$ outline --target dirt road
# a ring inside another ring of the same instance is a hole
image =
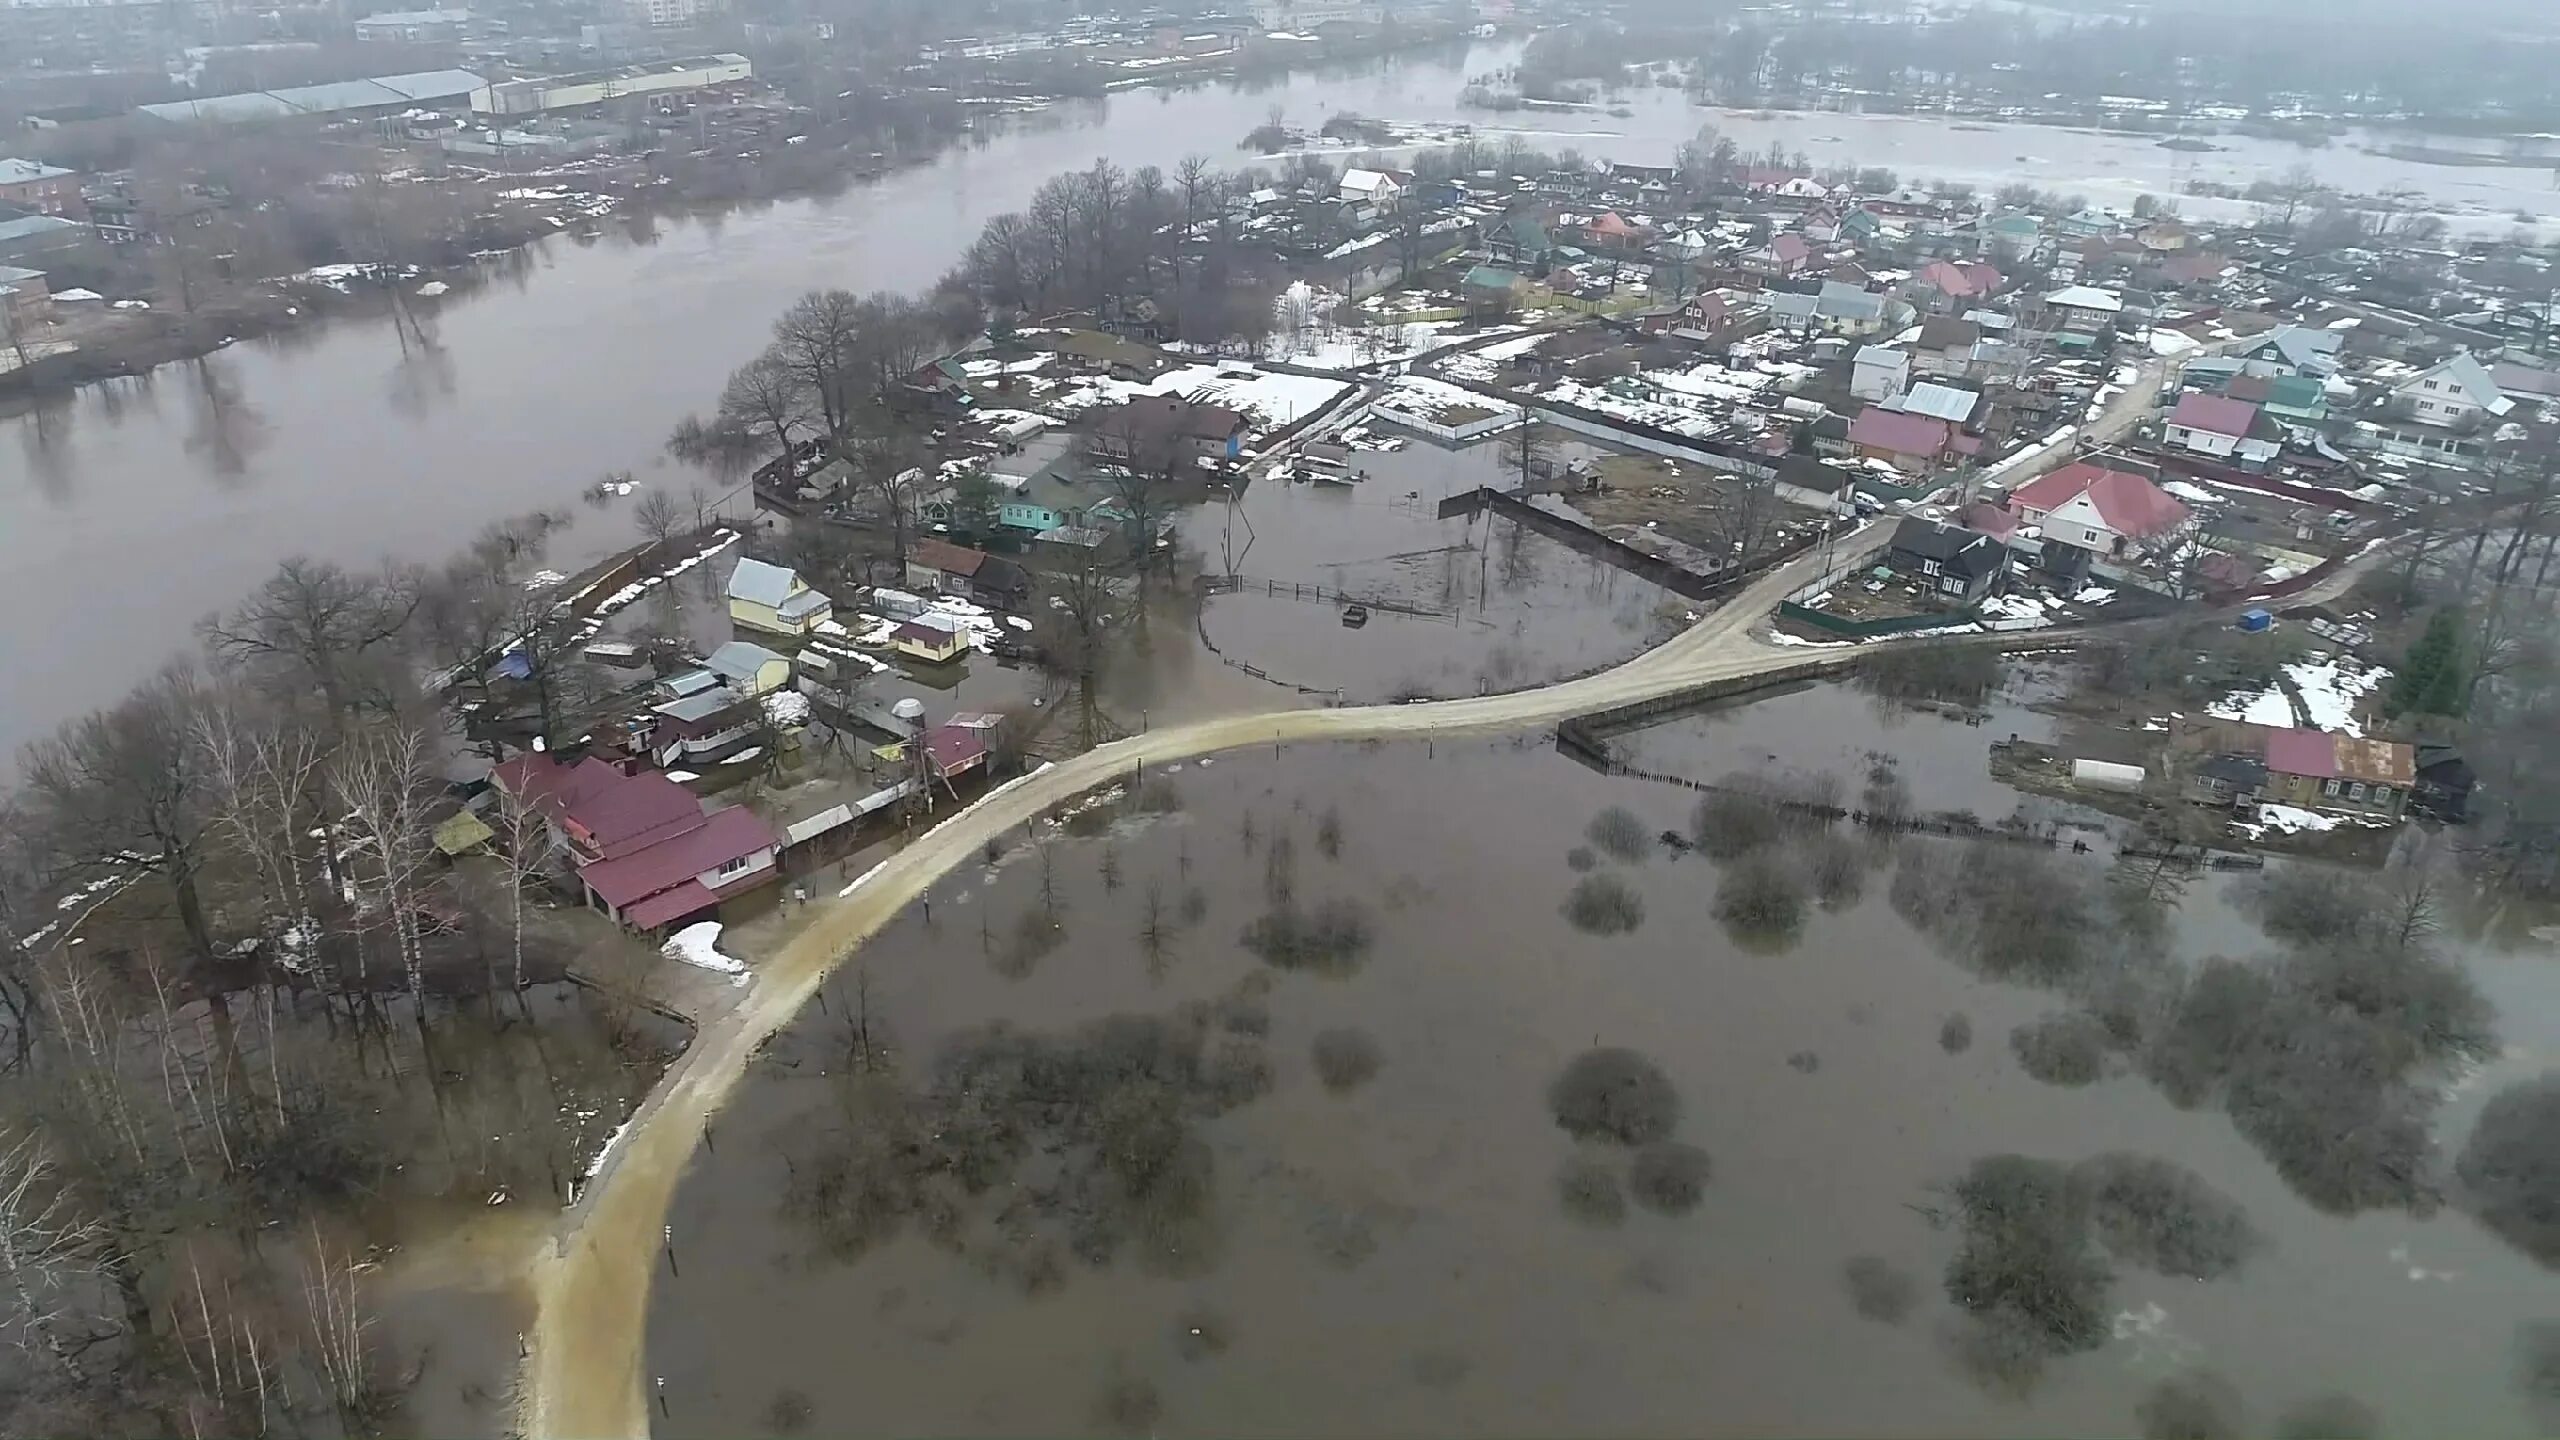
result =
[[[806,923],[759,971],[748,1000],[703,1030],[652,1092],[530,1268],[536,1319],[519,1395],[520,1433],[537,1437],[642,1436],[651,1423],[644,1365],[648,1300],[671,1196],[709,1119],[722,1107],[764,1041],[791,1020],[835,966],[937,879],[976,855],[987,841],[1062,802],[1134,769],[1252,744],[1517,728],[1717,680],[1848,654],[1770,646],[1749,633],[1791,589],[1818,574],[1816,555],[1781,567],[1668,643],[1616,669],[1535,691],[1425,704],[1266,713],[1163,729],[1113,742],[1000,788],[915,841],[844,897],[810,906]],[[1837,547],[1844,562],[1882,547],[1890,521],[1870,525]]]

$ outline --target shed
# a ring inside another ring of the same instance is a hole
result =
[[[2073,761],[2073,779],[2075,784],[2087,788],[2130,793],[2140,790],[2146,777],[2143,767],[2084,758]]]
[[[2273,616],[2267,609],[2260,607],[2245,610],[2237,622],[2237,628],[2244,632],[2253,633],[2265,632],[2272,628]]]

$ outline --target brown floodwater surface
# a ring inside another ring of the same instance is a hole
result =
[[[850,960],[753,1073],[679,1189],[651,1302],[647,1375],[667,1434],[733,1434],[798,1423],[813,1433],[1644,1434],[2125,1434],[2148,1387],[2189,1365],[2214,1367],[2240,1387],[2252,1430],[2320,1391],[2347,1390],[2377,1408],[2391,1433],[2532,1434],[2510,1380],[2512,1327],[2560,1306],[2551,1279],[2453,1211],[2332,1218],[2306,1207],[2217,1110],[2179,1111],[2123,1068],[2080,1090],[2037,1084],[2011,1058],[2008,1030],[2066,1003],[2054,994],[1978,980],[1887,904],[1895,848],[1870,845],[1863,900],[1809,916],[1791,946],[1736,945],[1713,914],[1719,868],[1694,854],[1596,863],[1642,895],[1642,925],[1612,938],[1577,931],[1559,913],[1593,814],[1621,804],[1650,832],[1687,828],[1692,791],[1575,766],[1539,736],[1246,751],[1162,773],[1182,806],[1079,837],[1053,827],[949,878]],[[1131,1244],[1103,1267],[1066,1256],[1056,1282],[1029,1294],[975,1221],[1049,1183],[1061,1157],[1040,1148],[975,1204],[956,1255],[913,1221],[854,1260],[833,1259],[781,1197],[843,1140],[849,1036],[857,1022],[905,1081],[921,1081],[952,1037],[997,1019],[1050,1036],[1110,1015],[1167,1014],[1192,1001],[1224,1006],[1218,1044],[1261,1050],[1273,1072],[1268,1093],[1194,1124],[1213,1161],[1206,1226],[1171,1257]],[[2117,1264],[2103,1347],[2052,1363],[2023,1400],[1987,1395],[1950,1360],[1943,1187],[1979,1156],[2011,1151],[2065,1161],[2131,1149],[2186,1165],[2241,1204],[2270,1242],[2230,1278],[2200,1283]],[[1835,770],[1855,792],[1868,750],[1900,752],[1917,806],[2008,813],[1975,783],[1985,742],[2033,719],[1994,708],[1983,725],[1881,710],[1857,691],[1829,686],[1666,726],[1633,745],[1650,767],[1705,780],[1745,766]],[[1662,1066],[1682,1100],[1675,1136],[1713,1157],[1699,1208],[1595,1228],[1560,1208],[1557,1171],[1580,1148],[1549,1119],[1548,1082],[1593,1045],[1635,1048]],[[2457,1146],[2479,1101],[2560,1045],[2546,958],[2472,953],[2463,958],[2498,1006],[2509,1056],[2466,1078],[2438,1117],[2439,1139]],[[1349,974],[1267,968],[1238,942],[1268,900],[1283,837],[1296,902],[1357,901],[1374,931]],[[2175,922],[2180,955],[2264,950],[2216,877],[2192,885]],[[1879,1255],[1914,1278],[1920,1301],[1899,1325],[1859,1319],[1840,1279],[1844,1261]],[[1350,1025],[1377,1041],[1377,1075],[1344,1094],[1320,1084],[1309,1053],[1317,1032]],[[1012,943],[1025,914],[1049,908],[1062,931],[1026,963]],[[1158,950],[1141,941],[1150,891],[1176,919]],[[1974,1026],[1969,1050],[1941,1049],[1940,1020],[1962,1012]]]

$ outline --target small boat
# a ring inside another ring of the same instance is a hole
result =
[[[1346,628],[1362,628],[1368,621],[1371,614],[1365,605],[1354,603],[1346,606],[1342,613],[1341,622]]]

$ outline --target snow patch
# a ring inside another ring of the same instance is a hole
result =
[[[719,921],[705,921],[688,926],[674,933],[662,947],[662,953],[683,963],[709,971],[732,976],[734,984],[745,985],[749,977],[744,963],[720,951],[717,943],[723,927]]]

